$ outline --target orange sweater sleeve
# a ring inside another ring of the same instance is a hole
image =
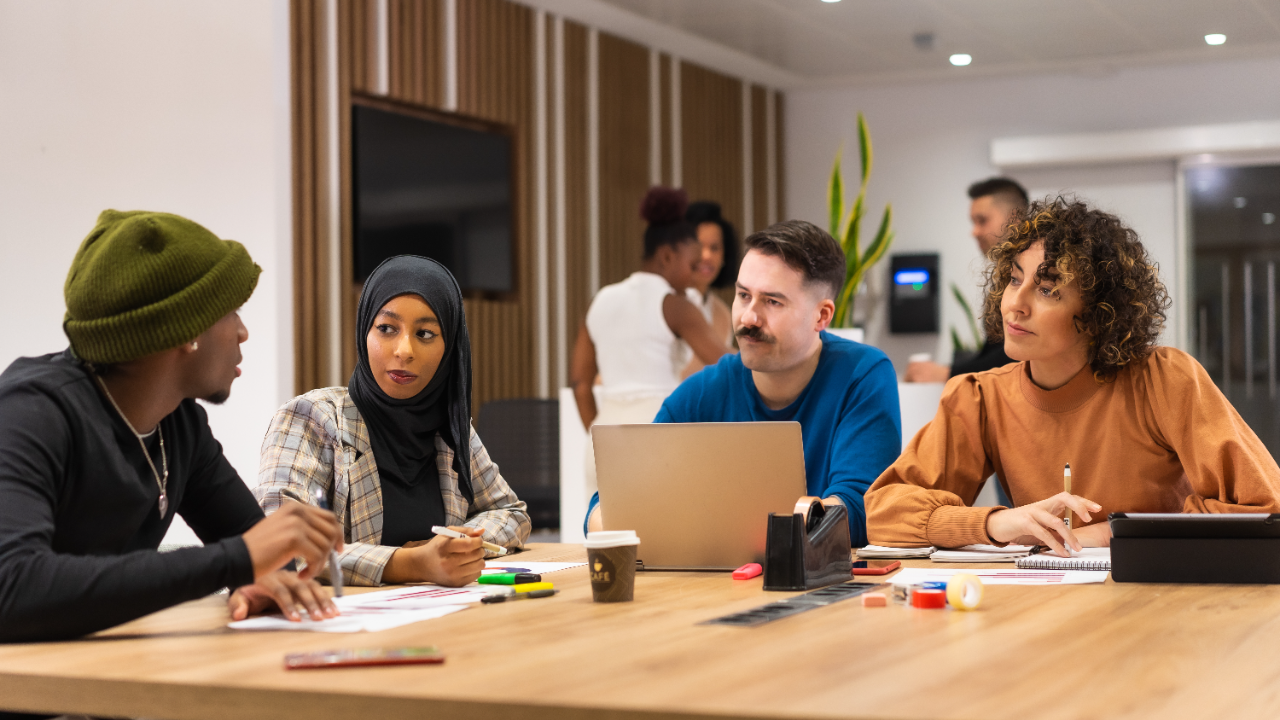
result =
[[[950,547],[991,542],[986,533],[986,518],[995,508],[969,508],[993,468],[984,442],[985,420],[982,398],[983,389],[976,375],[961,375],[949,381],[934,419],[917,433],[902,454],[876,481],[865,495],[869,542],[879,545],[905,547],[935,546]]]
[[[1202,366],[1187,353],[1171,348],[1159,348],[1148,362],[1148,392],[1156,426],[1170,448],[1177,454],[1193,491],[1184,501],[1183,512],[1200,513],[1258,512],[1280,512],[1280,469],[1264,445],[1210,378]]]

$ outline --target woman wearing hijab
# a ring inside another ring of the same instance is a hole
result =
[[[347,387],[320,388],[293,399],[275,414],[262,445],[259,485],[254,494],[268,515],[289,499],[315,505],[315,491],[320,490],[345,528],[345,550],[339,555],[345,583],[356,585],[420,582],[457,586],[476,580],[483,567],[482,539],[507,547],[519,547],[531,531],[526,508],[500,475],[470,423],[471,355],[460,289],[450,272],[432,259],[399,255],[383,262],[367,279],[359,302],[357,333],[358,361]],[[433,534],[433,526],[449,526],[469,536],[458,540]]]

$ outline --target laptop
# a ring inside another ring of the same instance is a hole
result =
[[[601,425],[592,427],[602,518],[606,530],[636,530],[641,542],[638,548],[638,568],[649,570],[732,570],[750,562],[763,562],[769,513],[791,513],[799,497],[807,495],[801,428],[798,422],[742,422],[738,423],[659,423],[635,425]]]

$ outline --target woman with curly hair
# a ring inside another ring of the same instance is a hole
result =
[[[984,543],[1041,544],[1064,556],[1069,548],[1109,546],[1108,512],[1280,512],[1280,467],[1195,359],[1180,350],[1156,345],[1169,301],[1156,268],[1134,231],[1115,216],[1060,197],[1037,202],[1011,224],[1006,241],[990,251],[984,315],[989,338],[1004,338],[1006,353],[1017,362],[995,370],[958,376],[948,383],[934,421],[922,429],[866,494],[869,541],[880,545],[953,547]],[[970,507],[983,483],[994,471],[1015,507]],[[1062,491],[1063,466],[1071,464],[1074,495]],[[1063,525],[1067,510],[1076,515],[1074,530]]]

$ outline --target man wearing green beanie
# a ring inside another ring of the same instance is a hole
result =
[[[235,619],[277,604],[289,618],[334,616],[336,608],[312,578],[342,541],[342,529],[332,514],[297,502],[266,519],[250,491],[224,457],[197,399],[220,404],[228,398],[248,335],[237,310],[250,297],[261,271],[240,243],[221,239],[191,220],[167,213],[107,211],[79,248],[65,282],[67,351],[16,360],[0,376],[0,643],[62,639],[97,631],[227,587],[235,588],[228,605]],[[176,513],[181,515],[206,545],[164,553],[156,552]],[[298,556],[308,563],[301,574],[282,569]]]

